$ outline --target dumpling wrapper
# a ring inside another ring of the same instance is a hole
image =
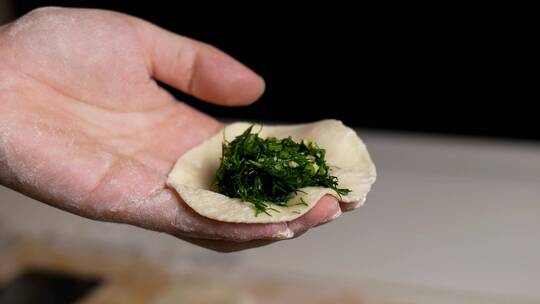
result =
[[[332,189],[320,187],[305,187],[288,201],[288,206],[278,206],[273,204],[270,206],[280,212],[269,211],[270,215],[262,213],[256,214],[256,210],[253,204],[218,193],[216,187],[213,183],[220,161],[223,140],[231,141],[253,124],[242,122],[229,125],[207,141],[193,148],[179,158],[169,175],[167,184],[175,189],[186,203],[196,212],[205,217],[224,222],[245,223],[271,223],[291,221],[301,216],[307,212],[327,193],[339,198],[343,203],[359,202],[363,204],[369,191],[376,178],[376,172],[375,167],[362,140],[358,137],[355,131],[336,120],[323,120],[317,122],[293,125],[265,126],[261,128],[255,124],[253,130],[261,130],[259,134],[262,138],[275,137],[279,139],[291,136],[297,143],[302,139],[315,142],[318,146],[326,150],[326,161],[330,168],[330,174],[338,178],[338,188],[346,188],[352,190],[348,195],[339,197]],[[301,204],[301,197],[307,205]]]

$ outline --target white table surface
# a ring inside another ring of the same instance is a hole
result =
[[[190,263],[203,263],[232,264],[234,268],[262,275],[274,274],[365,282],[378,282],[458,293],[507,296],[513,299],[530,299],[532,303],[540,300],[540,144],[519,142],[367,131],[358,132],[365,141],[377,167],[379,176],[365,206],[351,213],[346,214],[334,222],[312,230],[301,238],[235,254],[220,254],[201,249],[165,235],[128,226],[90,221],[37,203],[6,188],[0,189],[0,231],[14,231],[37,238],[53,237],[141,250],[157,258],[166,256],[181,268]]]

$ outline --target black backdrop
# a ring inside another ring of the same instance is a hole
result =
[[[133,1],[13,1],[17,15],[21,15],[33,8],[46,5],[90,7],[113,9],[144,18],[172,31],[210,43],[226,51],[261,74],[267,80],[267,91],[260,101],[246,108],[222,108],[202,103],[176,92],[178,98],[218,117],[240,119],[260,119],[276,121],[306,121],[334,117],[354,126],[387,129],[540,139],[537,115],[534,104],[538,101],[538,94],[532,90],[532,69],[528,60],[530,50],[526,33],[527,21],[510,19],[503,15],[490,15],[489,7],[478,10],[466,7],[456,9],[400,7],[366,8],[327,3],[317,7],[312,4],[301,7],[272,3],[236,7],[213,4],[209,2],[147,1],[137,4]]]

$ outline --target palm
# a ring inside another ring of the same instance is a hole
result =
[[[170,38],[170,33],[158,32],[157,38],[147,32],[157,30],[137,19],[115,13],[90,10],[42,10],[26,16],[14,24],[2,29],[6,47],[0,51],[3,58],[8,58],[0,68],[0,117],[0,141],[0,161],[4,155],[6,168],[0,176],[11,187],[50,204],[90,218],[127,223],[167,232],[210,247],[217,246],[206,241],[195,241],[191,238],[219,239],[240,241],[281,238],[288,231],[287,224],[257,225],[244,225],[220,223],[198,216],[179,200],[174,192],[165,187],[166,175],[179,155],[218,132],[221,126],[217,121],[179,102],[156,84],[154,76],[204,99],[224,104],[240,104],[259,95],[237,84],[240,100],[228,96],[230,89],[220,86],[216,75],[201,76],[193,70],[196,63],[202,71],[208,64],[193,54],[202,49],[209,56],[226,56],[214,49],[183,38],[190,47],[168,48],[158,39]],[[317,222],[307,224],[308,218],[298,221],[296,231],[300,232],[327,219],[324,214],[315,214]],[[172,56],[178,79],[165,67],[160,67],[158,62]],[[220,72],[220,64],[210,64]],[[326,208],[332,216],[336,208]],[[165,49],[156,49],[156,44]]]

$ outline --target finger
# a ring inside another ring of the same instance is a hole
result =
[[[238,242],[215,240],[202,239],[190,238],[181,238],[181,239],[195,245],[199,246],[216,251],[225,253],[239,251],[268,245],[276,241],[264,240],[256,240],[245,242]]]
[[[288,226],[296,236],[303,233],[311,228],[328,222],[340,216],[342,212],[336,198],[330,195],[324,195],[311,210],[299,218],[290,222],[288,222]]]
[[[209,45],[169,32],[141,19],[133,18],[134,23],[146,53],[151,74],[155,78],[178,89],[205,101],[221,105],[235,106],[244,105],[251,103],[260,97],[264,90],[264,80],[248,68],[223,52]]]

